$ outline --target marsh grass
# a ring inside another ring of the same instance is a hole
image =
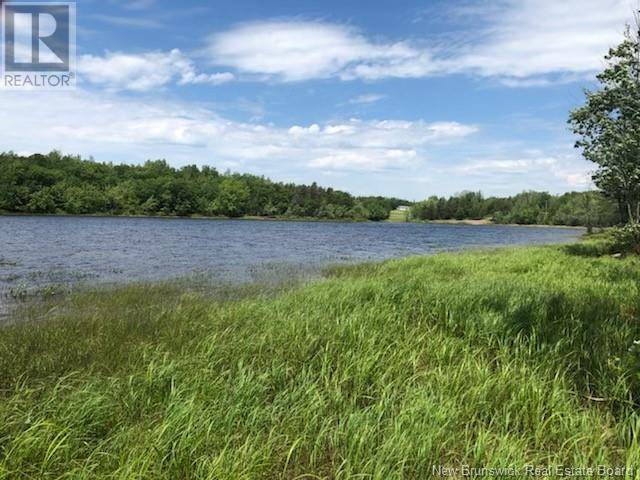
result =
[[[564,247],[567,252],[574,255],[597,257],[619,253],[624,253],[619,249],[611,230],[606,230],[601,232],[584,235],[580,242],[569,244]]]
[[[501,467],[546,464],[639,466],[640,462],[638,403],[640,399],[640,262],[635,258],[618,259],[573,255],[562,246],[449,254],[327,269],[328,280],[291,288],[261,291],[255,286],[226,297],[187,291],[180,285],[131,286],[114,290],[77,293],[48,314],[46,321],[6,327],[0,337],[0,478],[217,478],[221,479],[288,478],[431,478],[433,464]]]

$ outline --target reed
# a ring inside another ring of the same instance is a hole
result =
[[[361,479],[432,478],[433,466],[520,467],[527,465],[640,466],[638,401],[640,397],[640,260],[576,255],[564,247],[539,247],[447,254],[328,269],[328,279],[278,291],[247,287],[225,297],[186,291],[182,285],[136,285],[109,290],[82,292],[47,305],[48,320],[9,326],[0,335],[0,478],[209,478],[213,479],[302,478]]]

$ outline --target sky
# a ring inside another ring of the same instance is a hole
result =
[[[566,123],[569,111],[583,103],[585,88],[592,90],[608,49],[621,41],[626,23],[631,22],[638,0],[349,0],[220,0],[215,2],[191,0],[81,0],[77,2],[77,89],[69,91],[0,90],[0,148],[26,154],[55,150],[116,163],[136,163],[163,158],[176,167],[192,164],[266,176],[273,180],[329,186],[360,195],[385,195],[417,200],[433,195],[451,195],[469,189],[490,195],[510,195],[527,189],[557,192],[589,189],[592,167],[573,147],[575,140]]]

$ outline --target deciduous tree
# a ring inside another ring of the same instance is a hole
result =
[[[594,183],[607,195],[617,201],[624,219],[637,225],[640,221],[640,34],[636,35],[627,29],[624,42],[612,49],[606,57],[607,66],[603,72],[597,76],[601,88],[596,91],[587,91],[585,105],[573,111],[570,116],[569,122],[573,130],[580,138],[575,145],[582,150],[585,157],[599,166],[593,176]]]

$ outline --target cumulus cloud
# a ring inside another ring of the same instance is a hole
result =
[[[590,165],[574,153],[570,154],[543,155],[539,152],[532,152],[527,155],[517,158],[482,158],[466,162],[454,167],[453,170],[456,174],[471,177],[477,177],[484,181],[497,182],[507,185],[526,182],[533,188],[534,186],[544,190],[545,183],[549,183],[551,177],[561,181],[567,187],[573,189],[584,189],[592,186]]]
[[[192,84],[205,84],[218,85],[233,80],[235,76],[229,72],[224,72],[208,74],[198,72],[193,61],[176,48],[168,52],[153,52],[138,54],[131,54],[116,52],[108,52],[103,56],[85,55],[78,57],[78,71],[82,78],[90,82],[110,89],[119,90],[145,91],[166,86],[174,81],[181,85]]]
[[[230,121],[212,111],[189,104],[126,100],[117,95],[89,93],[80,89],[74,92],[62,92],[52,95],[42,92],[31,92],[27,97],[21,92],[3,92],[3,107],[0,111],[0,123],[12,124],[12,128],[0,131],[0,142],[17,150],[30,151],[44,151],[56,148],[64,151],[96,156],[101,159],[126,158],[130,161],[142,161],[147,158],[164,157],[179,162],[191,158],[214,158],[218,164],[254,166],[263,164],[278,165],[284,168],[373,171],[400,168],[423,161],[425,152],[432,146],[456,142],[476,132],[477,127],[453,122],[428,123],[423,121],[363,121],[354,119],[341,123],[314,124],[307,126],[294,125],[287,127]],[[39,111],[37,116],[25,116],[24,111]]]
[[[438,122],[434,123],[401,121],[362,121],[354,119],[348,122],[328,124],[322,127],[315,123],[309,127],[293,126],[288,131],[289,135],[296,141],[299,146],[309,152],[308,166],[318,169],[329,170],[374,171],[403,168],[416,165],[424,160],[424,156],[420,154],[420,150],[433,146],[453,142],[477,132],[477,127],[453,122]]]
[[[158,100],[136,100],[113,93],[78,90],[65,92],[1,92],[0,124],[13,126],[0,131],[0,142],[5,148],[20,152],[45,152],[53,149],[94,157],[101,161],[138,163],[150,158],[166,158],[172,165],[205,164],[268,176],[277,180],[305,182],[322,181],[330,185],[362,194],[386,194],[418,199],[434,194],[446,195],[465,189],[481,189],[488,194],[510,194],[526,189],[549,190],[557,192],[588,187],[590,165],[577,155],[562,148],[522,152],[517,145],[499,148],[499,153],[489,153],[494,146],[476,126],[461,123],[390,120],[358,120],[278,126],[234,121],[192,103]],[[30,116],[24,112],[38,112]]]
[[[312,21],[266,21],[243,24],[210,37],[207,50],[210,60],[215,64],[227,66],[252,77],[286,82],[328,78],[374,80],[386,78],[414,78],[457,73],[499,78],[510,86],[541,86],[546,84],[579,80],[592,76],[602,65],[602,58],[609,48],[621,40],[625,22],[632,20],[632,9],[629,0],[501,0],[490,9],[485,4],[460,9],[458,17],[473,12],[474,18],[472,40],[451,42],[456,47],[430,48],[428,37],[418,43],[406,40],[381,42],[372,40],[351,26]]]

